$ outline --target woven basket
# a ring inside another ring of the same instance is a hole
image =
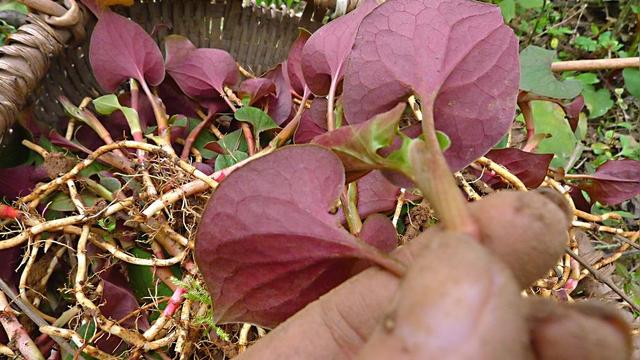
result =
[[[73,1],[67,0],[64,7],[50,0],[21,0],[34,10],[6,45],[0,48],[0,140],[15,122],[21,109],[28,105],[33,107],[32,112],[35,120],[52,123],[65,114],[57,99],[63,95],[77,104],[86,96],[94,97],[103,93],[93,76],[88,59],[89,39],[96,20],[87,11]],[[322,25],[322,21],[335,5],[337,0],[309,1],[302,13],[297,15],[287,9],[267,8],[252,5],[244,6],[241,0],[139,0],[131,7],[119,7],[114,10],[141,24],[159,43],[169,33],[185,35],[198,47],[211,47],[226,49],[246,68],[258,74],[283,60],[297,35],[299,27],[312,31]],[[358,1],[351,0],[348,8],[353,8]],[[46,8],[41,4],[48,2],[51,6]]]

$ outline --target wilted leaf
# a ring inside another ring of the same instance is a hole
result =
[[[410,169],[408,158],[404,157],[406,148],[411,139],[401,134],[399,130],[399,123],[405,107],[405,103],[399,103],[390,111],[377,115],[367,122],[354,125],[340,127],[336,130],[326,133],[315,138],[313,142],[332,149],[341,159],[347,172],[347,181],[353,181],[374,169],[385,169],[399,171],[409,175]],[[391,146],[396,138],[401,138],[403,145],[400,149],[384,157],[378,152],[382,149]]]
[[[195,249],[196,261],[204,276],[215,306],[214,320],[222,323],[238,321],[253,323],[268,327],[273,327],[349,277],[352,267],[358,259],[374,260],[371,247],[358,240],[341,227],[335,209],[344,185],[344,171],[339,159],[330,151],[318,146],[308,145],[289,146],[251,162],[232,173],[220,185],[208,202],[198,231]]]
[[[302,52],[305,45],[311,34],[311,33],[304,29],[300,28],[298,36],[291,46],[288,55],[286,62],[286,71],[292,88],[299,96],[303,95],[306,86],[302,69]]]
[[[322,98],[315,98],[309,109],[305,109],[301,117],[299,125],[294,136],[294,140],[296,144],[310,143],[315,137],[327,132],[327,100]]]
[[[491,150],[486,157],[507,168],[512,173],[518,177],[528,188],[533,189],[539,187],[545,179],[550,163],[554,156],[553,154],[537,154],[531,153],[514,148]]]
[[[541,141],[537,148],[537,152],[542,153],[553,153],[555,156],[551,163],[552,167],[565,167],[572,155],[578,143],[574,134],[565,118],[564,113],[561,107],[554,103],[543,101],[532,101],[532,106],[536,134],[549,134],[550,136]]]
[[[592,200],[608,205],[615,205],[634,197],[640,194],[640,162],[633,160],[623,159],[625,160],[612,160],[608,161],[599,167],[594,174],[585,176],[578,184],[579,188],[587,192]]]
[[[104,11],[99,18],[91,37],[89,53],[90,60],[96,79],[102,88],[109,92],[114,92],[120,84],[133,77],[140,82],[155,86],[160,84],[163,80],[165,75],[162,54],[156,43],[145,31],[140,25],[122,16],[110,11]]]
[[[345,64],[353,46],[358,28],[363,18],[378,6],[377,0],[366,0],[355,10],[330,22],[316,31],[306,42],[302,51],[302,57],[301,68],[304,75],[304,81],[313,93],[318,96],[324,96],[328,94],[332,83],[336,86],[344,74]]]
[[[223,86],[235,84],[238,80],[238,72],[235,60],[229,53],[223,50],[206,48],[197,49],[189,40],[183,37],[173,36],[166,43],[166,65],[167,71],[184,93],[190,97],[203,98],[212,98],[224,93]]]
[[[561,99],[569,99],[574,98],[579,95],[582,90],[581,82],[574,80],[558,80],[551,70],[551,64],[556,58],[555,50],[547,50],[538,46],[530,45],[520,53],[520,64],[521,68],[520,79],[520,90],[531,92],[538,95]]]
[[[398,0],[384,2],[362,21],[345,75],[343,97],[346,120],[353,124],[361,123],[374,115],[388,110],[414,92],[422,99],[423,111],[434,111],[436,128],[451,137],[451,147],[444,153],[452,170],[458,170],[485,153],[503,137],[513,121],[519,79],[518,42],[511,29],[504,25],[500,10],[494,6],[466,0]]]

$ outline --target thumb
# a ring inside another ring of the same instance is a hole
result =
[[[517,283],[511,272],[504,264],[474,239],[460,234],[443,233],[420,251],[404,278],[396,295],[393,308],[383,319],[359,355],[360,359],[515,359],[526,359],[531,358],[527,325],[525,319],[526,308],[522,304]]]

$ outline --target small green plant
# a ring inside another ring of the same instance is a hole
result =
[[[206,314],[197,316],[193,320],[193,324],[197,326],[205,326],[209,332],[214,330],[219,338],[225,341],[231,341],[231,336],[221,328],[217,326],[213,320],[213,303],[211,297],[204,286],[202,282],[192,277],[189,276],[182,280],[175,278],[172,279],[175,285],[184,288],[187,292],[182,296],[186,299],[207,306]]]

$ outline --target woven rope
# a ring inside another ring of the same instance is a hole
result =
[[[39,16],[29,15],[26,20],[26,24],[20,27],[16,33],[11,35],[8,45],[0,47],[0,139],[15,121],[19,112],[26,103],[29,95],[36,88],[48,69],[51,59],[61,53],[65,43],[70,39],[70,34],[65,31],[56,30],[50,26]]]

